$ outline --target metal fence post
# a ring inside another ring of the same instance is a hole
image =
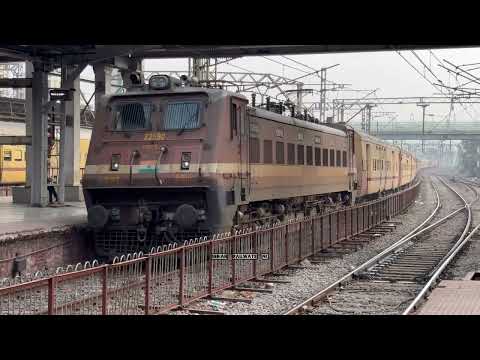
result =
[[[183,306],[184,302],[184,281],[185,261],[185,246],[182,246],[181,250],[180,251],[180,266],[179,277],[180,275],[179,284],[179,302],[180,306]]]
[[[298,259],[301,260],[302,256],[302,235],[303,237],[302,228],[303,220],[299,222],[299,251],[299,255]]]
[[[288,260],[289,261],[288,257],[289,255],[288,251],[289,237],[289,231],[288,222],[285,227],[285,262],[287,266],[289,264]]]
[[[320,246],[322,251],[324,249],[323,234],[324,230],[323,229],[323,222],[324,216],[321,216],[320,219],[320,232],[319,230],[320,238]]]
[[[312,218],[311,221],[311,231],[312,249],[312,255],[316,254],[315,253],[315,218]]]
[[[357,221],[356,219],[357,224],[356,229],[356,236],[359,232],[359,226],[360,226],[359,222],[360,207],[359,207],[357,208],[356,209],[356,213]],[[362,214],[363,216],[363,212],[362,210]],[[363,225],[363,221],[362,219],[362,223]]]
[[[151,257],[147,256],[145,271],[145,315],[149,315],[150,299],[150,287],[151,261]]]
[[[340,227],[340,216],[338,211],[336,214],[336,243],[339,242],[340,238],[339,240],[340,231],[339,233]]]
[[[236,279],[235,259],[236,260],[234,255],[235,253],[235,246],[237,237],[235,233],[233,236],[233,240],[230,240],[231,247],[230,251],[232,259],[231,265],[232,277],[232,285],[235,285]]]
[[[253,246],[253,253],[257,255],[257,259],[253,261],[253,275],[255,279],[257,276],[257,260],[261,258],[261,254],[258,253],[257,243],[258,241],[258,229],[256,229],[254,233]]]
[[[48,315],[54,315],[55,313],[55,302],[56,298],[55,293],[55,285],[56,281],[55,280],[55,276],[52,276],[52,277],[48,279]]]
[[[213,286],[213,241],[210,241],[208,247],[208,291],[211,297],[212,294]]]
[[[270,231],[271,232],[270,237],[270,246],[271,262],[270,260],[271,266],[271,270],[273,273],[274,269],[274,228],[272,227]]]
[[[333,232],[332,223],[332,213],[329,213],[329,246],[333,245],[332,242],[332,230]]]
[[[104,266],[103,268],[102,277],[102,315],[107,315],[108,313],[108,293],[107,295],[108,289],[108,266]]]

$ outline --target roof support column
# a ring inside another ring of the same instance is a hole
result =
[[[48,124],[48,117],[43,107],[48,101],[48,73],[42,64],[34,64],[34,70],[32,76],[32,123],[31,127],[32,135],[32,154],[31,175],[30,179],[31,185],[31,197],[30,202],[32,206],[38,206],[43,207],[48,204],[47,180],[48,136],[47,130]]]
[[[62,204],[65,201],[79,201],[83,200],[82,193],[80,187],[80,126],[80,75],[72,79],[72,73],[76,68],[72,66],[64,66],[62,69],[62,88],[68,85],[73,84],[72,88],[74,89],[72,100],[62,103],[62,118],[60,130],[60,165],[59,188],[59,200]]]
[[[32,136],[32,88],[25,88],[26,100],[25,104],[26,116],[25,123],[26,125],[26,131],[25,136]],[[31,186],[32,168],[32,155],[32,146],[27,144],[26,149],[26,188],[29,188]],[[33,70],[33,66],[32,62],[27,61],[25,64],[25,78],[32,78]]]
[[[112,68],[105,64],[101,63],[93,64],[93,68],[95,76],[95,107],[96,119],[98,113],[101,109],[102,96],[107,95],[112,93],[111,78],[112,80]]]

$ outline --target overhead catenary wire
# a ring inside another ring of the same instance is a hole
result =
[[[411,51],[418,60],[423,64],[424,68],[426,68],[433,76],[438,81],[443,84],[443,81],[436,76],[430,68],[430,67],[425,64],[422,59],[418,56],[416,52],[412,50],[413,51]]]
[[[316,71],[319,69],[316,69],[310,66],[296,60],[289,57],[285,56],[282,55],[282,57],[293,62],[294,62],[307,68],[310,70]],[[334,83],[334,82],[330,80],[326,80],[327,82]],[[319,76],[317,72],[317,76]]]
[[[263,58],[270,61],[286,67],[293,69],[306,74],[308,73],[307,71],[294,67],[287,64],[285,64],[279,61],[277,61],[268,57],[264,56],[261,57]],[[319,72],[316,70],[315,70],[315,71]]]
[[[423,78],[438,91],[443,94],[443,95],[452,97],[454,95],[452,94],[447,94],[439,87],[433,83],[427,78],[412,64],[402,55],[400,51],[396,51],[413,69]],[[460,104],[467,114],[473,120],[474,120],[473,116],[470,114],[464,105],[460,103]],[[438,65],[445,68],[448,70],[447,68],[442,65]],[[448,61],[444,59],[444,61],[448,63]]]

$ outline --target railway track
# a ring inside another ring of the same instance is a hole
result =
[[[434,187],[437,203],[435,208],[426,220],[405,236],[379,254],[373,257],[330,285],[309,298],[289,309],[284,315],[312,313],[319,314],[411,314],[435,285],[442,272],[477,228],[467,237],[472,219],[470,204],[478,200],[478,192],[467,182],[462,182],[474,195],[469,203],[465,195],[456,190],[444,180],[438,179]],[[445,199],[440,201],[440,191]]]

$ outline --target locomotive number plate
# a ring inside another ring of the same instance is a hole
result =
[[[145,133],[144,138],[145,141],[162,141],[166,139],[166,134],[162,132],[147,132],[149,133]]]
[[[120,177],[116,175],[106,175],[108,176],[104,176],[104,182],[111,185],[118,184],[120,181]]]

